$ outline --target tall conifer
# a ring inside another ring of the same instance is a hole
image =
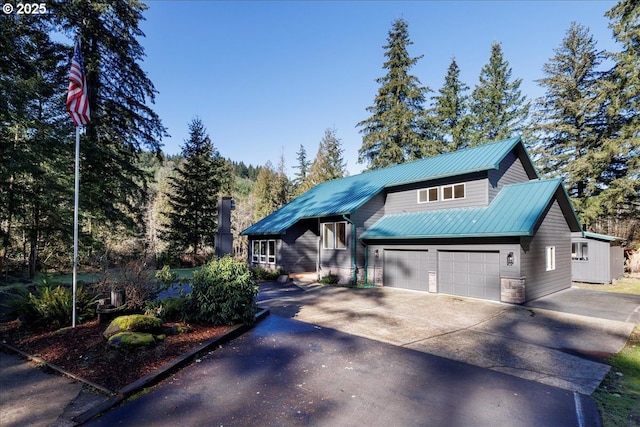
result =
[[[385,76],[376,80],[380,87],[373,105],[366,109],[373,116],[358,123],[364,141],[359,151],[359,162],[368,164],[369,169],[376,169],[423,157],[425,150],[421,132],[421,121],[425,95],[429,89],[421,86],[419,79],[408,72],[422,56],[410,58],[407,47],[414,43],[409,38],[407,21],[398,18],[393,24],[388,36],[385,54],[386,60],[382,66],[389,71]]]
[[[478,83],[471,94],[471,109],[474,119],[474,127],[472,136],[471,145],[477,145],[483,142],[507,138],[522,132],[529,114],[530,104],[520,90],[522,79],[512,80],[512,71],[504,57],[500,43],[494,42],[491,49],[490,61],[482,68]]]

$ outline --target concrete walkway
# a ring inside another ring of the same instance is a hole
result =
[[[321,326],[462,362],[589,395],[597,388],[609,370],[610,366],[598,362],[603,356],[621,351],[635,323],[593,317],[538,308],[519,306],[452,296],[389,288],[351,289],[336,287],[323,287],[297,283],[308,291],[260,301],[260,305],[269,309],[272,313]],[[594,302],[593,293],[582,294],[584,303],[593,307]],[[608,307],[608,293],[598,293],[601,307]],[[634,297],[637,305],[626,307],[632,311],[640,305],[640,297]],[[561,310],[563,305],[559,302],[554,305],[555,310]],[[575,307],[575,299],[570,299]]]

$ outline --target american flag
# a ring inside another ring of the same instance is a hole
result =
[[[74,54],[71,63],[69,78],[70,82],[66,104],[67,109],[75,126],[86,125],[90,119],[90,113],[86,82],[86,77],[84,73],[84,68],[82,55],[80,49],[80,43],[78,39],[75,45]]]

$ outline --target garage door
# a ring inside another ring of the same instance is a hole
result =
[[[429,274],[428,273],[428,251],[389,250],[384,250],[384,263],[383,278],[385,286],[396,287],[417,290],[428,291]]]
[[[451,251],[438,251],[438,291],[442,293],[500,301],[499,252],[473,252]]]

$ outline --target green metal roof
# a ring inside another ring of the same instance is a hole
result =
[[[561,179],[538,180],[508,185],[503,188],[489,206],[426,211],[388,215],[384,216],[363,233],[361,240],[382,239],[408,239],[431,238],[533,236],[535,227],[559,188],[563,189]]]
[[[495,169],[499,169],[499,164],[517,145],[522,143],[520,137],[516,137],[467,149],[457,151],[377,170],[367,172],[319,184],[281,208],[242,231],[241,235],[258,235],[281,234],[301,219],[347,214],[352,213],[385,188],[412,183]]]
[[[617,237],[609,235],[602,234],[591,232],[583,231],[582,233],[583,237],[588,238],[605,241],[608,242],[620,241],[624,241],[624,239]]]

